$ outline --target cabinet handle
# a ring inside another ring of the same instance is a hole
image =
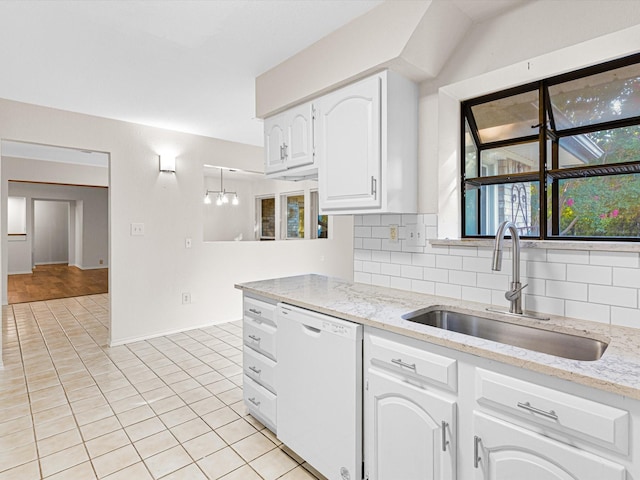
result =
[[[255,405],[257,407],[259,407],[261,402],[256,400],[255,397],[250,397],[252,398],[248,398],[248,401]]]
[[[260,375],[261,371],[261,369],[259,369],[254,366],[250,366],[249,369],[250,370],[254,372],[255,374]]]
[[[517,405],[518,407],[539,415],[549,418],[553,420],[558,420],[558,416],[554,410],[547,411],[537,408],[533,406],[528,402],[523,403],[518,401]]]
[[[416,367],[415,363],[413,364],[409,364],[404,362],[400,359],[392,359],[391,362],[401,367],[403,367],[416,371]]]
[[[371,194],[375,199],[377,195],[377,181],[375,177],[373,176],[371,176]]]
[[[250,308],[249,311],[250,312],[256,315],[262,316],[261,315],[261,311],[256,309]]]
[[[481,438],[477,436],[474,436],[474,468],[478,468],[479,467],[479,463],[481,459],[479,455],[479,445],[481,441]]]
[[[449,425],[444,419],[441,423],[442,435],[442,452],[446,452],[447,448],[447,445],[449,445],[449,441],[447,439],[446,431]]]
[[[255,341],[256,342],[260,342],[261,338],[262,337],[258,337],[254,335],[248,335],[248,336],[250,339]]]

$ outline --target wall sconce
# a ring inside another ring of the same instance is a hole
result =
[[[235,206],[239,205],[239,201],[237,192],[226,191],[223,186],[223,170],[221,167],[220,172],[220,190],[206,190],[204,199],[204,203],[208,205],[212,203],[211,195],[216,195],[216,205],[221,206],[229,203],[229,197],[233,197],[231,200],[231,204]]]
[[[160,172],[166,172],[175,173],[175,157],[167,155],[159,155],[159,166]]]

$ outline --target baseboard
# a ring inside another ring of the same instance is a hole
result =
[[[221,322],[209,323],[198,326],[195,326],[187,328],[166,331],[143,336],[127,338],[108,342],[110,347],[114,347],[136,342],[148,340],[156,338],[199,329],[206,328],[219,325],[226,323],[232,322],[237,320],[226,320]]]
[[[60,261],[56,262],[37,262],[34,264],[35,266],[42,265],[64,265],[68,264],[68,261]]]
[[[87,270],[102,269],[109,268],[108,265],[103,265],[86,267],[78,265],[72,265],[82,270]]]
[[[8,275],[16,275],[29,274],[33,274],[33,271],[31,270],[27,271],[22,271],[12,272],[8,272]]]

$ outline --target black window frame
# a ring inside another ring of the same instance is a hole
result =
[[[560,223],[557,219],[559,203],[558,185],[561,179],[592,178],[613,175],[635,174],[640,173],[640,153],[636,161],[607,164],[585,165],[559,168],[559,142],[563,138],[600,131],[633,126],[640,126],[640,115],[627,118],[599,122],[588,125],[557,130],[549,93],[549,87],[566,82],[640,63],[640,53],[599,64],[481,96],[461,102],[460,126],[461,130],[460,156],[461,226],[462,238],[491,238],[495,235],[466,234],[466,198],[467,188],[478,188],[478,196],[476,217],[478,221],[478,232],[480,230],[482,199],[480,186],[525,182],[538,182],[539,208],[539,235],[521,235],[528,239],[568,241],[606,241],[639,242],[640,237],[560,235],[559,230]],[[473,106],[528,92],[538,90],[538,124],[530,127],[539,129],[537,134],[484,143],[480,141],[478,130],[472,110]],[[539,152],[538,172],[511,173],[481,177],[481,151],[525,143],[529,143],[538,142]],[[467,146],[465,139],[467,123],[475,145],[477,170],[472,178],[466,179],[466,154]],[[548,184],[551,188],[551,217],[548,216]],[[550,142],[551,168],[547,168],[549,155],[547,142]],[[547,226],[551,223],[551,233]]]

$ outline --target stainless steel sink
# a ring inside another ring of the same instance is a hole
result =
[[[401,316],[406,320],[497,342],[569,359],[584,361],[594,361],[600,359],[607,347],[608,343],[595,339],[523,325],[510,323],[494,319],[451,311],[434,307],[416,311]]]

